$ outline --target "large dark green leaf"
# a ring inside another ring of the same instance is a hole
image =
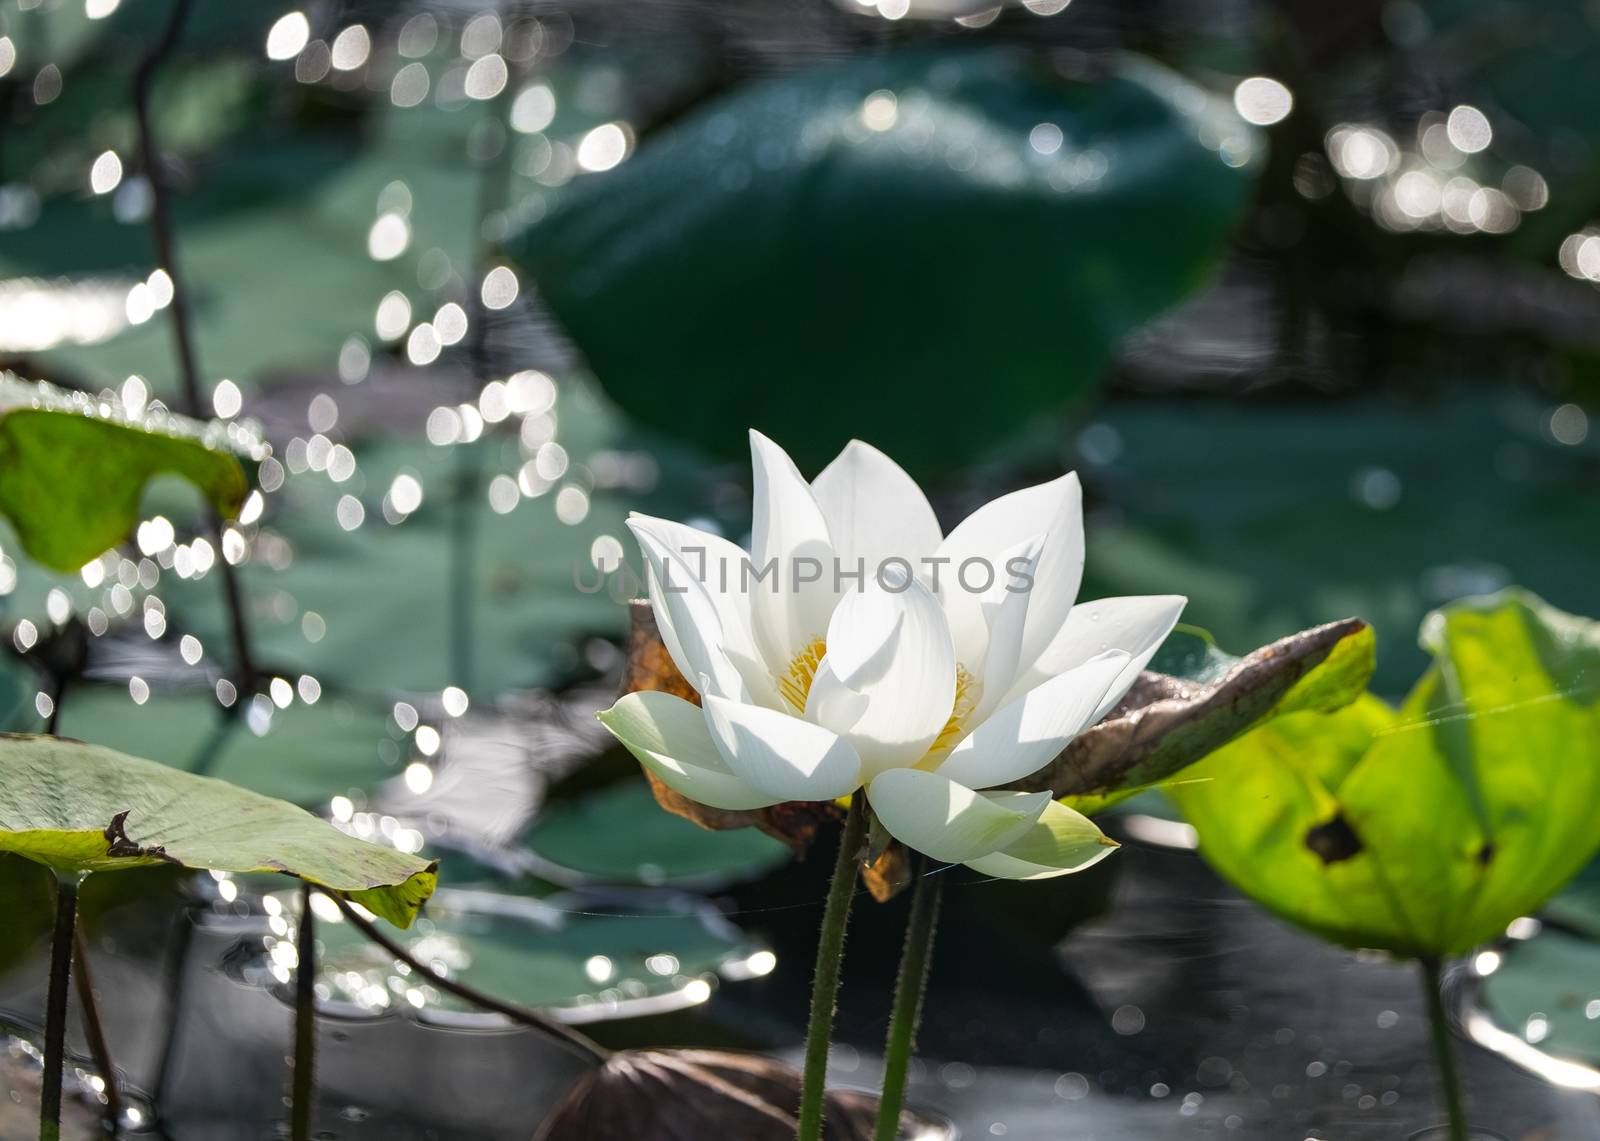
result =
[[[1373,697],[1331,714],[1303,713],[1285,717],[1218,751],[1169,790],[1199,834],[1202,853],[1234,884],[1287,918],[1338,942],[1413,955],[1457,954],[1499,934],[1511,920],[1537,907],[1580,869],[1600,846],[1593,810],[1600,793],[1600,625],[1558,611],[1528,594],[1515,592],[1447,607],[1425,621],[1422,640],[1436,661],[1397,713]]]
[[[436,865],[397,849],[352,838],[293,805],[97,746],[49,737],[0,735],[0,852],[14,852],[68,875],[167,864],[230,872],[282,872],[337,891],[400,926],[407,926],[436,886]]]
[[[41,384],[29,384],[0,372],[0,512],[9,518],[29,556],[58,571],[75,570],[127,537],[140,518],[140,500],[146,481],[165,472],[181,476],[198,487],[217,510],[227,516],[237,511],[249,487],[235,451],[254,454],[260,443],[236,425],[205,425],[163,412],[138,421],[125,415],[120,405]]]
[[[1100,376],[1121,336],[1192,289],[1207,271],[1245,196],[1252,140],[1238,120],[1214,110],[1203,93],[1146,63],[1121,62],[1093,81],[1063,79],[1044,59],[999,50],[894,54],[825,66],[756,85],[665,130],[615,171],[580,180],[560,207],[509,243],[613,396],[641,421],[719,452],[737,448],[752,425],[778,433],[803,467],[821,466],[852,434],[873,441],[915,470],[940,471],[994,446],[1035,416],[1081,395]]]

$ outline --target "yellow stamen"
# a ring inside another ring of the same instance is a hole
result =
[[[981,685],[964,667],[958,666],[957,671],[955,695],[951,716],[929,749],[923,763],[938,762],[958,742],[965,730],[967,721],[975,711],[981,692]]]
[[[776,679],[779,693],[796,713],[803,714],[816,671],[826,651],[825,641],[819,636],[806,645],[789,665],[785,674]]]

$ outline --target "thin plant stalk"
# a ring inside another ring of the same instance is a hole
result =
[[[187,987],[189,955],[194,943],[196,923],[193,911],[188,907],[179,912],[173,939],[173,945],[166,961],[162,989],[166,1002],[163,1021],[166,1029],[155,1074],[151,1104],[159,1116],[172,1085],[172,1077],[177,1058]]]
[[[189,314],[187,280],[179,262],[169,194],[149,102],[154,79],[161,64],[172,55],[188,16],[191,0],[173,0],[167,21],[158,40],[140,60],[133,77],[133,100],[136,117],[141,160],[150,190],[152,232],[160,265],[171,281],[172,295],[169,307],[175,352],[188,414],[205,419],[206,402],[201,392]],[[235,677],[241,696],[252,691],[257,677],[237,572],[225,556],[216,561],[228,614],[234,655]],[[217,550],[222,552],[222,519],[208,507],[209,536]]]
[[[1470,1141],[1470,1132],[1451,1035],[1450,1026],[1443,999],[1441,962],[1437,957],[1420,959],[1422,982],[1440,1080],[1440,1096],[1447,1114],[1450,1141]]]
[[[437,972],[429,965],[423,963],[358,912],[347,900],[333,893],[324,891],[358,932],[437,987],[483,1009],[502,1014],[516,1023],[542,1032],[560,1041],[588,1059],[598,1062],[609,1056],[609,1051],[580,1033],[532,1010],[502,1000]]]
[[[851,904],[853,900],[862,845],[867,833],[867,820],[863,797],[859,791],[852,799],[841,837],[825,906],[819,942],[805,1047],[802,1090],[798,1116],[797,1141],[820,1141],[823,1127],[827,1062],[835,1014],[845,938]]]
[[[476,692],[475,638],[477,618],[478,545],[480,541],[485,441],[459,440],[454,446],[454,498],[450,523],[450,666],[452,682],[473,696]],[[513,149],[508,117],[526,65],[512,59],[508,82],[486,108],[484,126],[499,148],[483,163],[479,174],[475,213],[477,245],[468,309],[471,314],[467,347],[475,379],[482,385],[492,379],[488,347],[488,307],[482,302],[481,285],[492,264],[494,250],[484,234],[492,217],[504,210],[510,193]],[[529,5],[520,1],[501,5],[507,37],[521,34]]]
[[[898,974],[892,1013],[887,1040],[883,1078],[874,1141],[897,1141],[910,1060],[914,1053],[916,1036],[920,1023],[939,915],[943,881],[942,869],[930,869],[928,860],[923,859],[915,882],[905,942]]]
[[[61,1134],[62,1083],[65,1060],[65,1038],[76,920],[78,883],[76,877],[57,875],[56,880],[56,909],[52,941],[46,1013],[44,1061],[40,1101],[40,1141],[59,1141]]]
[[[310,1141],[314,1102],[315,1044],[315,992],[316,958],[315,920],[311,904],[312,897],[310,885],[302,882],[296,951],[294,1046],[291,1101],[290,1141]]]
[[[119,1085],[102,1020],[100,1016],[86,942],[80,926],[74,932],[73,979],[78,995],[81,1020],[91,1056],[103,1082],[103,1094],[105,1098],[104,1117],[107,1133],[114,1138],[119,1134],[122,1117],[122,1102]]]

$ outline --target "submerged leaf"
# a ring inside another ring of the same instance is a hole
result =
[[[28,383],[0,372],[0,513],[8,517],[31,558],[58,571],[73,571],[126,538],[139,521],[141,492],[152,477],[171,473],[190,481],[224,516],[237,513],[249,489],[237,453],[259,458],[261,442],[237,425],[205,424],[162,411],[138,420],[125,414],[121,406],[42,383]]]
[[[336,891],[399,926],[406,927],[437,884],[436,864],[388,847],[353,838],[294,805],[97,746],[50,737],[0,734],[0,852],[13,852],[66,874],[110,871],[168,863],[231,873],[282,872]]]
[[[750,1141],[792,1141],[797,1125],[794,1115],[800,1101],[800,1073],[787,1065],[753,1055],[704,1050],[653,1050],[616,1052],[578,1084],[537,1133],[535,1141],[694,1141],[717,1137]],[[829,1091],[826,1104],[823,1137],[828,1141],[866,1141],[873,1136],[877,1100],[870,1095],[846,1091]],[[901,1135],[925,1136],[929,1124],[907,1111],[901,1119]]]
[[[1218,751],[1169,791],[1199,833],[1201,852],[1233,883],[1286,918],[1340,943],[1418,957],[1460,953],[1500,934],[1509,922],[1535,908],[1573,876],[1600,847],[1593,806],[1600,801],[1600,623],[1562,613],[1523,591],[1458,603],[1428,616],[1421,639],[1436,661],[1397,712],[1369,696],[1335,713],[1303,712],[1281,718]]]

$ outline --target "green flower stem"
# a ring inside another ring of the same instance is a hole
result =
[[[820,1141],[822,1135],[827,1060],[834,1018],[847,923],[855,889],[860,853],[868,829],[864,796],[859,790],[852,800],[842,833],[823,917],[816,964],[806,1041],[801,1102],[798,1115],[797,1141]]]
[[[80,926],[74,930],[74,956],[72,964],[74,985],[78,995],[81,1020],[91,1056],[104,1084],[103,1091],[105,1099],[104,1117],[106,1132],[114,1138],[119,1134],[122,1116],[122,1102],[117,1078],[102,1020],[99,1013],[86,942]]]
[[[78,881],[73,874],[57,877],[56,911],[52,941],[46,1014],[44,1063],[40,1101],[40,1141],[59,1141],[61,1134],[62,1081],[65,1058],[65,1036],[76,918]]]
[[[909,1066],[921,1017],[939,915],[943,881],[942,869],[932,870],[927,859],[919,859],[905,942],[902,954],[886,1048],[885,1063],[874,1141],[896,1141]]]
[[[1451,1040],[1450,1028],[1443,1001],[1441,963],[1437,957],[1420,959],[1423,987],[1440,1079],[1440,1095],[1448,1116],[1450,1141],[1469,1141],[1469,1127],[1463,1103],[1460,1081]]]
[[[301,905],[297,938],[297,963],[295,981],[295,1010],[290,1141],[310,1141],[314,1093],[315,1047],[315,992],[316,958],[315,923],[310,885],[303,882],[301,888]]]

